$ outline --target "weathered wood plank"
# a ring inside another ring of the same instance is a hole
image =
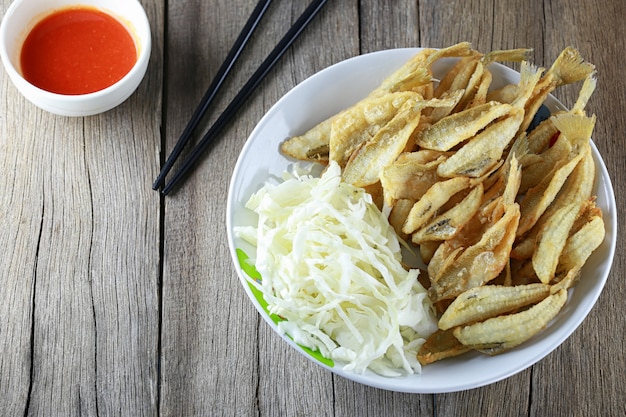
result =
[[[207,415],[254,415],[258,413],[257,392],[259,382],[258,345],[259,315],[249,302],[232,269],[230,255],[226,244],[225,213],[224,209],[230,177],[238,152],[262,111],[254,107],[255,116],[245,113],[250,108],[245,104],[235,123],[231,123],[185,184],[165,200],[163,287],[161,358],[161,416]],[[254,3],[243,1],[216,1],[195,3],[169,2],[169,21],[167,69],[169,75],[167,87],[168,107],[165,122],[167,151],[172,148],[253,8]],[[259,28],[225,84],[205,121],[198,130],[198,138],[232,98],[264,57],[264,32],[270,26],[266,24]]]
[[[160,50],[163,21],[163,4],[151,3],[146,8],[154,28],[154,50],[148,75],[136,94],[118,108],[101,115],[85,118],[70,118],[55,116],[40,110],[20,97],[3,72],[2,128],[0,165],[11,173],[2,180],[0,245],[5,252],[0,269],[3,318],[0,322],[0,392],[0,415],[157,415],[158,385],[157,361],[159,329],[158,269],[159,265],[159,197],[149,189],[149,178],[156,174],[161,103],[162,55]]]
[[[25,100],[16,97],[16,92],[3,71],[2,81],[3,93],[0,103],[2,118],[0,137],[0,157],[5,179],[0,182],[0,243],[3,255],[0,259],[0,358],[0,392],[6,393],[0,399],[0,413],[6,415],[24,415],[29,397],[31,381],[32,337],[35,284],[38,249],[38,240],[32,238],[40,234],[42,220],[43,200],[41,191],[43,173],[38,169],[31,170],[30,165],[41,165],[46,158],[42,153],[38,135],[32,135],[27,126],[20,122],[20,117],[31,117],[32,108]]]

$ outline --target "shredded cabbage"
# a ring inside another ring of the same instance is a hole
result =
[[[262,278],[261,282],[250,280],[263,294],[270,312],[287,319],[278,323],[278,331],[286,333],[297,343],[310,348],[333,360],[345,363],[344,370],[362,373],[368,369],[385,376],[399,376],[422,371],[415,355],[426,337],[436,330],[437,324],[433,308],[426,291],[417,280],[419,269],[406,270],[401,263],[401,245],[387,219],[364,190],[341,181],[341,169],[336,163],[331,163],[320,178],[286,171],[282,182],[275,184],[268,183],[250,198],[246,207],[258,214],[258,226],[236,228],[236,234],[257,247],[255,265]]]

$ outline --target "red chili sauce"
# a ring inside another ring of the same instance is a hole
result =
[[[55,93],[69,95],[85,94],[101,90],[114,84],[126,75],[137,61],[137,51],[132,35],[119,21],[110,15],[95,8],[78,6],[59,10],[46,17],[35,26],[26,38],[21,51],[21,64],[22,74],[27,81],[42,89]]]

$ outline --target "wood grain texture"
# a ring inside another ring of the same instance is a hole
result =
[[[8,174],[2,182],[1,222],[3,259],[0,271],[2,302],[0,373],[0,415],[76,416],[91,415],[156,415],[158,406],[158,379],[159,305],[158,301],[159,231],[159,196],[148,190],[149,180],[157,171],[162,77],[158,30],[151,68],[139,91],[120,107],[104,114],[87,118],[67,118],[50,115],[27,103],[2,74],[2,167]],[[154,24],[163,25],[162,9],[149,4],[146,8]]]
[[[358,384],[322,369],[285,344],[261,318],[247,297],[232,266],[226,240],[226,202],[230,178],[241,148],[259,120],[288,91],[314,73],[347,58],[383,49],[420,46],[441,47],[466,40],[482,51],[522,47],[533,47],[532,60],[539,65],[550,65],[562,49],[571,44],[597,66],[598,87],[587,108],[598,117],[593,138],[611,176],[617,200],[617,217],[624,219],[626,118],[620,114],[626,103],[622,47],[626,33],[626,3],[620,0],[600,2],[495,0],[331,0],[241,108],[183,185],[165,199],[151,189],[150,185],[256,3],[251,0],[143,1],[152,26],[153,48],[147,76],[136,93],[121,106],[101,115],[85,118],[62,118],[39,110],[18,94],[4,70],[0,70],[0,309],[0,416],[433,416],[603,416],[626,415],[626,359],[622,353],[626,322],[622,300],[626,298],[625,240],[618,234],[616,257],[606,288],[584,323],[561,346],[537,364],[505,380],[473,390],[438,395],[393,393]],[[274,0],[199,131],[204,132],[308,4],[306,0]],[[569,107],[577,98],[578,86],[567,86],[554,92]],[[11,0],[0,0],[1,12],[7,10]]]

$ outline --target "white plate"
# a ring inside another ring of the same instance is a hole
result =
[[[253,258],[256,250],[234,235],[232,227],[255,224],[255,216],[243,206],[253,192],[261,188],[270,176],[278,177],[293,162],[279,153],[279,144],[289,137],[301,134],[328,117],[363,98],[387,76],[418,52],[420,48],[408,48],[380,51],[346,60],[317,73],[294,88],[272,107],[252,132],[239,157],[231,181],[227,205],[227,229],[229,246],[236,270],[249,297],[264,319],[276,331],[276,324],[268,315],[246,281],[246,272],[242,269],[238,255],[241,250]],[[548,355],[572,334],[589,313],[601,293],[612,265],[616,242],[616,204],[609,175],[596,147],[592,143],[592,150],[597,169],[595,191],[598,206],[603,210],[606,228],[606,239],[589,259],[582,272],[581,280],[571,292],[569,300],[557,317],[546,329],[530,341],[506,353],[492,357],[476,353],[471,353],[425,366],[421,374],[395,378],[383,377],[373,373],[357,374],[343,371],[340,364],[333,364],[307,352],[283,335],[283,339],[309,359],[341,376],[370,386],[399,392],[422,393],[438,393],[464,390],[486,385],[503,379],[522,371]],[[492,64],[494,87],[519,82],[519,73],[502,65]],[[437,62],[433,70],[435,76],[441,76],[454,60],[446,59]],[[549,97],[544,104],[553,111],[564,108],[555,98]]]

